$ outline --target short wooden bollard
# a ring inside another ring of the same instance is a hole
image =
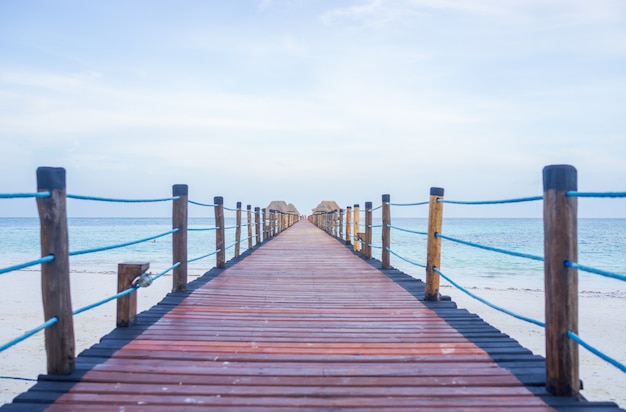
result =
[[[214,206],[215,213],[216,235],[216,268],[221,269],[225,268],[225,264],[226,260],[225,257],[226,253],[225,248],[225,231],[224,212],[223,197],[217,196],[214,199],[215,208]]]
[[[241,228],[242,226],[242,209],[241,211],[242,203],[237,201],[236,208],[236,230],[235,239],[236,237],[235,244],[234,257],[237,258],[240,256]]]
[[[70,285],[67,217],[66,206],[66,174],[64,168],[39,167],[37,171],[37,192],[51,192],[49,197],[37,198],[37,204],[40,222],[41,250],[41,256],[54,256],[54,260],[41,264],[42,293],[44,317],[46,321],[55,317],[59,320],[53,325],[45,329],[45,345],[47,357],[47,373],[53,375],[66,375],[72,373],[75,368],[75,343]]]
[[[346,210],[346,229],[345,244],[349,246],[352,242],[352,207],[347,205]]]
[[[443,199],[444,193],[444,188],[432,187],[430,190],[430,199],[428,225],[426,283],[424,299],[428,301],[436,301],[440,300],[440,295],[439,291],[440,283],[440,276],[434,269],[440,269],[441,241],[437,234],[441,233],[442,228],[443,210],[443,204],[438,200]]]
[[[355,238],[353,244],[353,252],[361,252],[361,243],[358,238],[358,234],[360,231],[360,205],[356,203],[353,207],[353,230]]]
[[[389,269],[391,265],[390,264],[390,253],[389,251],[391,243],[390,237],[391,231],[390,224],[391,226],[390,198],[390,194],[383,194],[382,197],[382,244],[381,261],[383,269]]]
[[[187,290],[188,274],[188,185],[181,184],[179,185],[174,185],[172,190],[173,196],[179,198],[173,201],[172,224],[173,229],[179,229],[172,236],[172,258],[173,264],[179,263],[179,265],[173,269],[173,284],[172,291],[175,292]]]
[[[149,263],[145,262],[129,262],[118,264],[118,278],[117,293],[125,291],[133,286],[133,281],[149,269]],[[117,319],[116,323],[118,327],[127,327],[133,324],[137,313],[137,293],[134,291],[117,299]]]
[[[574,167],[567,165],[546,166],[543,171],[544,197],[544,254],[545,288],[546,378],[546,390],[558,396],[577,396],[580,389],[578,344],[568,337],[568,330],[578,334],[578,275],[576,269],[565,266],[565,261],[577,262],[577,198],[567,196],[567,191],[577,191],[577,173]]]

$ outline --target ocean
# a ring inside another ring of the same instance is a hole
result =
[[[442,244],[441,271],[467,288],[495,288],[543,290],[543,263],[467,246],[443,239]],[[480,244],[539,256],[543,256],[543,231],[542,220],[537,218],[452,218],[444,219],[442,234]],[[129,242],[157,235],[171,230],[171,218],[69,218],[70,252]],[[615,273],[626,274],[626,219],[579,219],[579,263]],[[118,263],[129,261],[149,261],[152,273],[158,273],[172,266],[171,247],[171,234],[154,240],[121,248],[70,257],[70,264],[72,273],[93,273],[116,274]],[[40,256],[38,218],[0,218],[0,264],[2,268],[36,259]],[[414,262],[424,264],[426,260],[426,236],[391,229],[391,249],[396,253]],[[626,286],[620,281],[579,271],[580,291],[617,292],[626,290]],[[215,250],[215,231],[189,231],[188,254],[189,259],[205,255]],[[427,218],[394,218],[391,225],[409,230],[426,232]],[[424,279],[424,270],[392,255],[391,260],[393,266],[417,278]],[[214,266],[215,256],[210,257],[189,264],[189,274],[199,276]],[[189,228],[213,228],[215,224],[213,218],[189,218]],[[381,228],[374,228],[373,243],[376,247],[381,245]],[[226,230],[226,246],[235,242],[235,229]],[[235,224],[234,218],[226,218],[225,226],[229,227]],[[373,248],[373,257],[380,259],[381,249]],[[226,251],[228,261],[234,256],[234,247]],[[242,238],[247,237],[247,227],[242,227]],[[248,247],[245,240],[240,247],[242,252]],[[39,271],[37,266],[22,271]],[[16,276],[8,272],[1,277]]]

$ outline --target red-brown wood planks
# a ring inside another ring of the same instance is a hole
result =
[[[50,411],[80,410],[175,411],[216,409],[233,410],[378,409],[445,410],[552,410],[540,398],[534,395],[510,372],[496,364],[487,354],[397,284],[310,223],[302,221],[273,239],[196,291],[153,324],[139,336],[119,349],[108,359],[94,365],[50,407]],[[115,337],[103,340],[102,345],[115,345]]]

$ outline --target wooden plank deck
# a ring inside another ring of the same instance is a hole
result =
[[[134,327],[118,329],[78,357],[76,373],[66,377],[42,376],[36,386],[2,409],[63,411],[74,410],[106,411],[197,411],[212,408],[223,410],[341,410],[405,409],[416,410],[543,410],[588,408],[606,410],[619,410],[613,403],[591,403],[551,397],[543,391],[543,359],[530,353],[513,340],[466,311],[457,309],[452,302],[424,303],[415,298],[423,295],[423,284],[395,270],[380,271],[310,223],[302,221],[222,271],[214,270],[192,285],[191,292],[169,295],[161,304],[140,315]]]

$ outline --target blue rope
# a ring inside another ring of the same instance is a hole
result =
[[[234,226],[230,226],[224,227],[224,230],[229,230],[236,229],[237,227],[237,225],[232,225]]]
[[[564,263],[566,267],[574,268],[577,269],[611,278],[623,281],[626,281],[626,276],[615,273],[602,270],[587,266],[581,265],[577,263],[566,260]]]
[[[171,271],[181,265],[181,262],[177,262],[167,269],[154,276],[152,276],[152,281],[154,281],[158,279]]]
[[[48,190],[43,192],[29,193],[6,193],[4,194],[0,193],[0,199],[4,199],[27,198],[46,198],[51,196],[51,194]]]
[[[137,240],[119,244],[88,249],[71,252],[70,251],[69,256],[73,256],[92,253],[120,248],[140,243],[148,241],[169,235],[178,231],[179,229],[177,228],[170,231],[157,235]]]
[[[515,203],[536,201],[543,200],[543,196],[533,196],[535,197],[530,197],[510,199],[501,200],[481,201],[456,201],[441,199],[437,199],[438,202],[445,203],[453,204],[472,205],[483,205],[498,204]]]
[[[388,225],[389,228],[404,232],[416,234],[421,235],[428,235],[428,233],[426,232],[415,231],[403,228],[390,225]]]
[[[229,208],[224,206],[224,210],[228,211],[232,211],[235,212],[239,210],[242,210],[240,209],[235,208],[233,209],[234,208]]]
[[[207,207],[216,207],[219,205],[215,204],[207,204],[194,201],[190,200],[188,200],[188,203],[200,206]]]
[[[53,317],[41,325],[25,333],[21,336],[10,341],[1,346],[0,347],[0,352],[4,351],[12,346],[25,340],[34,335],[40,331],[49,327],[53,325],[58,322],[58,317]]]
[[[435,236],[444,239],[451,241],[469,246],[478,248],[490,251],[501,253],[513,256],[520,257],[543,262],[544,258],[539,256],[522,253],[488,246],[481,245],[476,243],[465,241],[436,233]]]
[[[581,339],[578,335],[571,331],[568,331],[568,336],[573,340],[597,356],[616,367],[622,371],[622,372],[626,372],[626,365],[610,357]]]
[[[129,288],[112,296],[108,297],[104,299],[78,309],[73,311],[73,315],[77,315],[86,311],[102,305],[113,300],[115,300],[127,295],[135,291],[141,287],[137,285]]]
[[[423,265],[408,259],[398,254],[389,248],[386,248],[386,250],[393,254],[395,256],[409,263],[419,267],[426,268],[426,265]]]
[[[29,378],[18,377],[6,376],[0,376],[0,379],[12,380],[29,381],[37,382],[38,381],[37,379]]]
[[[219,228],[217,227],[212,227],[210,228],[188,228],[188,231],[211,231],[216,230]]]
[[[474,294],[452,280],[435,267],[433,267],[433,270],[450,283],[457,288],[471,297],[485,304],[490,307],[513,317],[536,325],[545,328],[545,323],[540,321],[517,314],[494,304]]]
[[[73,199],[82,200],[99,201],[106,202],[129,203],[142,203],[161,202],[177,200],[181,198],[178,196],[166,198],[150,199],[120,199],[100,197],[87,196],[68,194],[65,197]]]
[[[208,257],[216,254],[220,252],[222,250],[220,249],[217,250],[202,256],[191,259],[188,259],[188,263],[194,262]]]
[[[576,197],[599,198],[626,198],[626,192],[582,192],[568,191],[565,196]]]
[[[48,256],[32,261],[12,266],[4,268],[0,268],[0,274],[2,274],[10,272],[24,268],[37,265],[40,264],[50,262],[54,260],[54,255],[48,255]]]
[[[370,247],[376,249],[382,249],[382,246],[375,245],[369,244],[367,245]]]
[[[73,311],[73,315],[77,315],[84,312],[109,302],[120,298],[134,292],[140,288],[138,284],[131,287],[114,295],[101,300],[94,303]],[[182,263],[178,262],[169,268],[155,276],[151,277],[152,281],[156,280],[180,265]]]
[[[369,210],[371,212],[373,212],[377,210],[382,208],[383,206],[384,205],[380,205],[376,207]]]
[[[401,207],[412,206],[416,206],[429,205],[430,202],[428,201],[423,201],[425,202],[411,203],[389,203],[390,206],[397,206]]]
[[[235,246],[238,242],[233,242],[235,243],[232,243],[224,248],[226,250],[227,250]]]
[[[378,225],[370,225],[367,227],[372,228],[381,228],[382,226],[382,224]]]

